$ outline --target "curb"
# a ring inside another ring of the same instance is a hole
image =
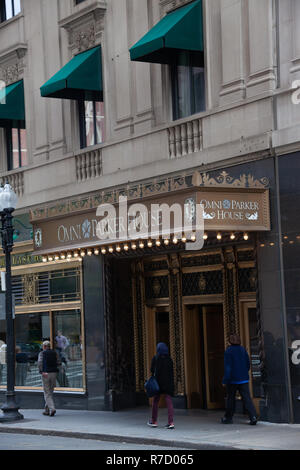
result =
[[[90,440],[96,440],[108,442],[122,442],[130,444],[135,444],[156,445],[162,447],[180,447],[185,449],[194,450],[250,450],[251,447],[236,446],[213,443],[212,442],[194,443],[184,441],[168,441],[163,439],[125,436],[78,432],[65,431],[38,429],[12,428],[7,427],[0,426],[0,433],[21,434],[33,435],[50,436]]]

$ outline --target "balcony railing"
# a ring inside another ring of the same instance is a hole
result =
[[[24,171],[17,171],[13,173],[9,173],[4,176],[0,176],[0,181],[1,185],[3,185],[8,182],[12,187],[16,193],[19,197],[23,196],[24,192]]]
[[[203,149],[202,118],[197,118],[192,120],[182,122],[174,125],[168,128],[169,152],[169,158],[175,158],[182,157],[186,155],[200,151]]]
[[[96,178],[102,175],[102,152],[101,148],[86,151],[75,156],[76,162],[76,176],[77,182],[83,182],[93,178]]]

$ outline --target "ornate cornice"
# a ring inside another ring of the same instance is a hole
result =
[[[8,85],[17,82],[23,78],[25,65],[24,60],[27,50],[27,46],[23,44],[19,44],[13,49],[2,54],[0,58],[0,80],[4,81]]]
[[[160,5],[162,16],[167,13],[173,10],[181,7],[195,0],[160,0]]]
[[[106,11],[106,1],[95,1],[87,7],[79,10],[59,22],[59,25],[66,30],[68,34],[69,46],[73,55],[74,55],[101,44],[102,36],[104,28],[104,18]]]
[[[126,196],[128,200],[139,200],[162,194],[173,193],[177,191],[198,188],[208,188],[225,189],[223,188],[261,190],[269,188],[269,180],[266,178],[255,179],[253,175],[249,174],[244,174],[237,178],[231,176],[225,171],[221,172],[218,176],[212,177],[208,174],[197,170],[189,174],[172,176],[151,181],[143,182],[112,189],[103,190],[93,194],[86,195],[81,198],[64,200],[39,207],[33,208],[30,212],[31,222],[65,216],[81,212],[87,212],[97,208],[101,204],[105,203],[114,204],[118,204],[120,196]]]

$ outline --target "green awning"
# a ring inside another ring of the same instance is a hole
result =
[[[42,97],[68,99],[74,100],[83,99],[89,101],[103,101],[102,71],[101,48],[102,47],[98,46],[90,50],[84,52],[77,55],[40,88]]]
[[[24,88],[23,79],[17,82],[0,89],[0,127],[4,127],[8,125],[15,127],[25,127],[25,109],[24,92]]]
[[[197,0],[183,7],[177,9],[169,13],[161,20],[141,39],[130,49],[130,56],[132,61],[150,62],[157,63],[171,63],[176,60],[178,53],[183,51],[203,53],[204,49],[203,44],[203,23],[202,0]]]

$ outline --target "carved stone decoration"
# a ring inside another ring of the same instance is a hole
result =
[[[6,64],[1,64],[0,69],[0,80],[5,82],[6,86],[16,82],[22,79],[24,70],[24,64],[22,60],[17,61],[19,62],[12,63],[8,65]]]
[[[94,1],[91,5],[86,8],[79,11],[60,21],[60,26],[67,30],[70,50],[72,55],[75,55],[89,49],[101,44],[104,27],[104,19],[106,11],[106,2]]]
[[[167,13],[173,10],[183,6],[187,4],[192,2],[194,0],[160,0],[160,4],[162,16]]]
[[[76,33],[74,39],[74,43],[79,53],[80,52],[89,49],[95,46],[96,44],[96,37],[95,26],[96,25],[92,24],[85,30],[83,30]]]

